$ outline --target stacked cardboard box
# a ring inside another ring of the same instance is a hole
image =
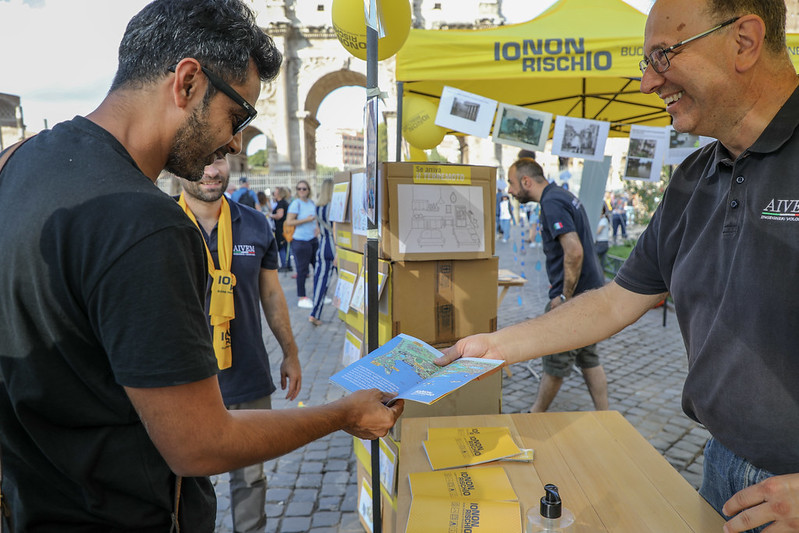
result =
[[[498,259],[494,256],[495,216],[495,169],[491,167],[424,163],[384,163],[381,168],[377,216],[379,223],[379,303],[378,338],[381,345],[399,333],[411,335],[437,347],[449,346],[462,337],[496,330]],[[347,219],[334,224],[340,280],[335,301],[340,302],[354,293],[351,306],[341,305],[338,316],[347,324],[344,361],[351,361],[366,354],[367,329],[363,303],[364,253],[366,242],[365,199],[370,195],[364,172],[353,171],[336,176],[339,204],[344,190],[348,193]],[[430,406],[406,401],[403,417],[479,414],[497,414],[501,412],[501,372],[465,386]],[[396,494],[383,487],[384,531],[393,531],[392,512]],[[359,510],[362,497],[371,490],[370,467],[359,457]],[[385,443],[387,450],[401,440],[398,423]]]

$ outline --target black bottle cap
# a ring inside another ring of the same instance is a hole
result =
[[[545,496],[540,499],[540,515],[546,518],[553,519],[561,518],[562,508],[562,502],[558,492],[558,487],[553,484],[548,484],[544,486],[545,492]]]

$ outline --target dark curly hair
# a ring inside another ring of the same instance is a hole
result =
[[[270,81],[278,74],[282,60],[281,54],[270,37],[258,26],[251,10],[240,0],[154,0],[130,20],[120,44],[118,69],[110,90],[135,87],[150,83],[167,74],[167,69],[186,57],[196,58],[203,65],[229,82],[242,83],[246,80],[250,57],[254,61],[261,81]]]

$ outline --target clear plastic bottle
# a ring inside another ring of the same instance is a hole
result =
[[[545,494],[541,499],[539,508],[531,507],[527,512],[525,533],[545,533],[566,532],[574,522],[574,515],[567,509],[562,506],[562,501],[559,494],[557,486],[550,484],[544,486]]]

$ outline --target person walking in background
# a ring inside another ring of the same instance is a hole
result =
[[[600,266],[603,272],[605,267],[605,260],[609,247],[609,235],[610,223],[609,214],[605,202],[603,201],[601,216],[597,225],[595,247]]]
[[[501,230],[503,235],[502,242],[508,242],[510,235],[510,227],[512,219],[509,196],[503,193],[499,206],[499,219]]]
[[[540,231],[539,224],[540,205],[532,203],[528,205],[528,218],[529,226],[527,242],[532,244],[532,247],[540,247],[540,242],[536,238]]]
[[[594,248],[590,225],[584,208],[575,196],[561,187],[548,183],[540,166],[533,159],[520,159],[513,163],[508,172],[509,192],[520,202],[534,201],[540,204],[541,233],[548,277],[551,284],[545,314],[577,295],[604,286],[604,276],[599,267]],[[575,363],[579,365],[596,410],[608,409],[607,379],[596,350],[596,344],[590,344],[573,350],[547,355],[543,360],[544,373],[540,382],[537,397],[529,412],[543,412],[547,410]]]
[[[296,190],[297,196],[288,207],[288,213],[285,225],[294,226],[294,231],[291,249],[295,260],[298,307],[310,309],[314,307],[312,299],[306,296],[306,279],[309,273],[310,266],[314,263],[318,246],[315,203],[311,199],[311,189],[308,181],[302,180],[297,183]]]
[[[260,209],[256,192],[250,189],[249,183],[247,177],[241,177],[239,180],[239,188],[231,194],[232,200],[255,209]]]
[[[288,244],[284,234],[284,226],[289,205],[287,201],[287,189],[283,187],[276,187],[275,194],[276,202],[271,214],[271,218],[274,223],[278,252],[280,263],[279,271],[291,271],[291,264],[287,252]]]
[[[318,245],[316,255],[316,264],[313,283],[313,307],[308,320],[317,326],[322,324],[321,315],[324,304],[330,303],[331,299],[326,296],[330,279],[335,263],[335,246],[332,223],[329,218],[329,212],[333,189],[333,180],[327,177],[322,183],[315,208],[318,231]]]
[[[230,257],[230,271],[237,281],[232,290],[235,316],[229,323],[230,365],[220,370],[218,380],[224,403],[228,410],[271,409],[271,395],[276,389],[271,376],[270,361],[263,342],[261,310],[283,353],[280,369],[281,389],[286,391],[286,399],[294,401],[301,388],[301,369],[286,302],[277,274],[278,259],[276,242],[265,217],[235,202],[228,202],[222,197],[229,180],[230,169],[227,159],[223,157],[206,166],[201,181],[195,182],[180,178],[183,192],[178,201],[201,232],[207,247],[209,272],[216,271],[222,257]],[[267,519],[265,510],[267,483],[262,461],[229,472],[233,528],[236,533],[264,533]],[[206,291],[206,308],[212,318],[212,282],[209,278]]]
[[[270,230],[274,233],[274,222],[271,216],[272,207],[270,204],[270,199],[264,191],[258,191],[257,194],[259,208],[262,213],[266,218],[268,222]]]
[[[626,202],[623,196],[619,195],[612,198],[612,216],[613,238],[614,245],[617,243],[617,233],[620,228],[623,239],[627,240],[626,222]]]

